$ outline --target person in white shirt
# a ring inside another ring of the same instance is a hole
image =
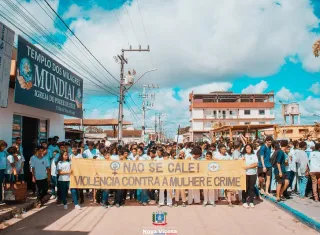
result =
[[[182,202],[182,206],[185,207],[186,207],[186,196],[185,189],[175,189],[175,202],[174,206],[177,207],[178,205],[178,203],[180,199],[180,194],[181,196]],[[179,160],[184,160],[185,158],[185,152],[182,150],[180,150],[179,155],[175,158]]]
[[[297,169],[299,181],[300,197],[301,199],[305,199],[305,194],[308,181],[309,164],[308,157],[306,151],[305,151],[307,146],[306,142],[301,142],[300,141],[299,146],[300,149],[296,151],[296,157]]]
[[[217,191],[218,190],[210,189],[203,189],[203,192],[204,198],[203,204],[204,208],[207,204],[211,204],[210,205],[215,207],[215,191]],[[206,157],[200,160],[204,160],[211,161],[212,159],[212,152],[208,151],[207,151],[205,156]]]
[[[253,203],[254,196],[255,194],[254,190],[257,179],[257,172],[258,160],[257,156],[254,152],[253,146],[249,144],[247,144],[244,148],[242,159],[245,160],[246,166],[245,165],[246,175],[246,190],[242,190],[242,195],[243,207],[245,208],[249,208],[249,207],[253,208],[255,207]],[[248,204],[249,201],[249,206]]]
[[[319,201],[319,198],[318,191],[320,187],[319,183],[318,183],[320,179],[320,143],[317,143],[315,146],[315,151],[311,152],[309,158],[310,164],[309,162],[311,181],[312,179],[312,189],[315,201]]]
[[[309,135],[307,136],[307,140],[305,141],[307,145],[307,146],[306,150],[305,150],[309,158],[311,152],[312,152],[315,147],[315,144],[313,140],[312,141],[312,137],[313,136]]]
[[[60,186],[59,185],[61,195],[61,199],[64,206],[64,209],[68,209],[67,200],[67,196],[69,188],[70,181],[71,167],[69,160],[68,152],[67,151],[65,152],[62,151],[60,155],[59,160],[57,166],[57,170],[59,174],[58,183]]]
[[[5,178],[5,182],[8,188],[10,185],[10,184],[15,182],[15,175],[17,175],[17,173],[15,163],[15,159],[18,155],[18,150],[14,147],[9,147],[7,151],[8,155],[6,158],[6,165]]]
[[[94,149],[94,144],[93,142],[89,142],[88,145],[88,149],[83,152],[83,158],[89,159],[93,159],[96,155],[97,157],[99,153],[99,150],[95,148]]]
[[[222,144],[218,146],[219,151],[215,153],[215,155],[213,157],[214,160],[230,160],[232,159],[229,154],[228,156],[227,150],[225,145]],[[220,200],[222,196],[223,198],[223,192],[226,192],[227,199],[228,201],[228,205],[231,207],[233,207],[232,200],[232,195],[233,191],[229,190],[218,189],[220,190],[218,190],[220,198]]]
[[[105,146],[109,148],[111,146],[111,142],[109,141],[107,137],[104,138],[105,142]]]
[[[189,189],[188,192],[188,204],[190,205],[194,202],[196,204],[200,204],[201,200],[200,199],[200,190],[198,189]],[[202,154],[202,152],[200,148],[195,148],[192,150],[192,154],[191,157],[188,158],[189,160],[194,161],[199,160]]]
[[[289,176],[289,186],[293,192],[297,190],[298,192],[299,190],[299,184],[297,184],[297,180],[298,176],[297,174],[296,157],[296,151],[298,150],[299,146],[299,142],[297,141],[293,141],[291,145],[290,152],[288,153],[289,161],[289,167],[290,171]]]
[[[83,189],[70,189],[73,201],[74,204],[76,209],[80,210],[82,209],[80,205],[78,205],[84,203],[84,198]],[[82,157],[82,156],[78,151],[77,147],[74,144],[72,147],[72,152],[69,156],[69,160],[71,165],[72,165],[72,160],[75,159],[81,159]],[[80,197],[80,201],[79,203],[79,199]]]
[[[158,155],[155,159],[155,161],[158,161],[169,160],[169,155],[168,153],[163,151],[163,149],[159,149],[161,150],[158,150]],[[159,196],[159,202],[158,207],[164,206],[165,204],[165,197],[164,192],[165,194],[165,189],[160,189]],[[167,205],[170,207],[172,207],[172,189],[166,189],[167,193]]]

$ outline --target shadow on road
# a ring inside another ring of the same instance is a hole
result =
[[[27,217],[22,219],[14,224],[2,230],[0,230],[0,234],[6,234],[10,235],[17,234],[21,234],[26,235],[31,234],[52,235],[50,234],[65,235],[82,235],[88,234],[88,232],[72,231],[68,231],[68,229],[63,229],[65,225],[67,225],[76,217],[81,215],[81,213],[85,213],[85,210],[81,211],[76,211],[79,213],[74,213],[72,209],[64,210],[63,206],[59,205],[59,206],[53,203],[31,215]]]

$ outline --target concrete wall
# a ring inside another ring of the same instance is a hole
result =
[[[193,119],[198,118],[203,118],[204,117],[203,110],[204,109],[192,109],[192,117]]]
[[[12,143],[12,130],[13,114],[41,119],[45,119],[48,120],[48,137],[58,136],[60,137],[59,141],[63,141],[65,137],[64,126],[64,117],[63,115],[31,107],[14,103],[14,90],[9,88],[8,108],[0,108],[0,139],[5,140],[10,146]]]
[[[203,122],[201,121],[193,121],[192,124],[192,129],[195,130],[203,130]]]

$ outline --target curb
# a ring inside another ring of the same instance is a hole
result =
[[[317,221],[311,218],[304,214],[299,211],[292,208],[286,204],[282,202],[278,203],[274,197],[264,196],[263,196],[265,199],[269,201],[274,203],[277,207],[292,215],[301,222],[311,228],[317,231],[318,232],[320,232],[320,222]]]
[[[29,201],[22,204],[14,205],[5,212],[1,213],[0,216],[0,223],[2,223],[14,217],[18,217],[20,216],[27,211],[28,211],[35,208],[37,200],[35,199],[33,199]],[[50,195],[44,198],[45,203],[49,201],[49,199]]]

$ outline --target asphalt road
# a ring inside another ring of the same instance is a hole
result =
[[[317,234],[315,231],[302,224],[285,212],[277,208],[272,204],[268,202],[262,202],[253,209],[245,209],[240,206],[236,206],[232,208],[224,205],[203,207],[198,205],[189,206],[185,208],[181,207],[175,208],[163,207],[160,209],[155,206],[127,206],[119,208],[114,207],[107,209],[97,206],[88,204],[81,210],[74,210],[72,204],[69,205],[69,209],[65,210],[60,206],[53,204],[48,205],[48,207],[38,211],[28,212],[29,215],[22,219],[13,219],[17,222],[0,232],[2,234],[14,235],[17,234],[39,234],[44,235],[53,234],[57,235],[106,234],[110,235],[125,234],[135,235],[146,234],[150,230],[162,228],[176,230],[178,235],[200,235],[205,234],[210,235],[217,234],[221,235],[228,234],[245,235],[284,234],[302,234],[306,235],[311,234]],[[163,227],[152,225],[152,213],[160,210],[167,212],[167,225]]]

